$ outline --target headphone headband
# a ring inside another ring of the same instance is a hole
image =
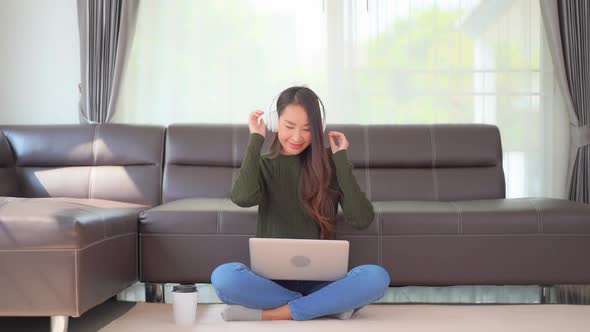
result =
[[[266,125],[269,130],[273,132],[278,132],[279,124],[279,117],[277,104],[279,95],[277,95],[273,100],[269,108],[270,110],[266,113],[265,120]],[[325,110],[323,104],[317,95],[316,95],[318,103],[318,107],[320,111],[320,115],[322,123],[322,132],[325,132],[326,126],[326,121]]]

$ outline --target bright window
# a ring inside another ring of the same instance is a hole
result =
[[[142,0],[135,39],[115,121],[119,122],[167,124],[174,123],[246,123],[247,114],[254,109],[268,110],[272,100],[282,89],[295,84],[306,84],[320,95],[325,103],[328,123],[390,124],[423,123],[489,123],[498,125],[502,135],[508,197],[537,196],[564,197],[567,159],[567,119],[554,83],[549,53],[545,44],[538,0],[358,0],[236,0],[192,1]]]

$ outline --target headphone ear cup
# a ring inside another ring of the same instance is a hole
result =
[[[322,124],[322,132],[325,133],[326,129],[326,122],[325,115],[325,111],[323,107],[324,106],[320,106],[320,112]]]
[[[277,110],[271,110],[273,111],[269,112],[268,121],[269,130],[273,132],[278,132],[278,114]]]
[[[266,112],[264,115],[264,119],[265,125],[267,129],[268,130],[272,131],[271,115],[272,111],[273,110]]]

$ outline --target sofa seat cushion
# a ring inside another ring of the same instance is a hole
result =
[[[527,234],[590,234],[590,206],[560,199],[540,198],[520,198],[516,199],[501,199],[447,202],[427,201],[406,201],[374,202],[376,220],[366,229],[358,230],[345,223],[340,210],[337,218],[337,236],[358,235],[368,236],[385,235],[504,235]],[[257,207],[241,208],[228,199],[214,198],[190,198],[170,202],[142,212],[140,219],[140,234],[204,234],[255,235],[256,229]]]
[[[256,233],[257,207],[243,208],[236,205],[229,199],[215,198],[187,198],[166,203],[143,212],[140,217],[140,233],[145,234],[229,234],[252,235]]]
[[[242,208],[233,203],[230,199],[212,198],[187,198],[166,203],[143,212],[140,217],[140,233],[145,234],[219,234],[242,235],[256,235],[257,207]],[[375,221],[367,229],[359,230],[354,228],[344,222],[344,217],[340,209],[337,216],[337,235],[378,235],[378,225]]]
[[[107,238],[137,232],[137,223],[139,213],[148,207],[143,205],[96,199],[64,198],[30,198],[0,197],[0,250],[45,249],[80,249]]]
[[[562,199],[538,198],[519,198],[517,199],[503,199],[445,202],[404,201],[388,202],[374,202],[375,209],[380,219],[382,235],[506,235],[529,234],[556,234],[565,235],[590,234],[590,205],[585,205]]]

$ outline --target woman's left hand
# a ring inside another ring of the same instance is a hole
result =
[[[347,139],[343,133],[335,131],[330,131],[328,134],[332,152],[334,154],[339,151],[341,150],[345,150],[349,148],[349,143]]]

